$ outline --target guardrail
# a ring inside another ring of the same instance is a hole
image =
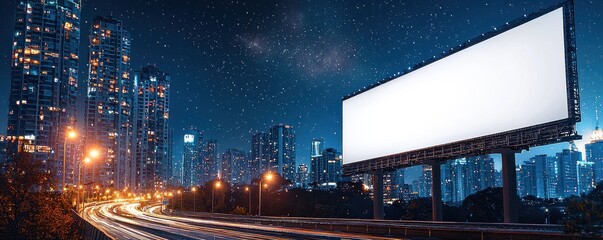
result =
[[[528,224],[480,223],[454,222],[401,221],[391,220],[353,219],[289,217],[262,217],[243,215],[217,214],[185,212],[174,211],[171,215],[202,218],[220,221],[232,221],[256,224],[333,231],[352,233],[400,237],[434,237],[440,239],[517,239],[536,240],[579,239],[578,235],[564,233],[562,225]]]
[[[72,210],[72,215],[74,219],[77,223],[78,227],[83,238],[87,240],[114,240],[114,238],[112,238],[103,231],[98,228],[89,222],[79,216],[76,212]]]

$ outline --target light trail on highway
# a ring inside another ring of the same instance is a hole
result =
[[[171,216],[163,214],[160,205],[153,205],[143,208],[139,202],[117,201],[96,204],[85,208],[82,214],[83,218],[91,223],[111,237],[117,239],[267,239],[385,239],[400,239],[350,233],[332,232],[316,230],[264,225],[213,220],[195,217]]]

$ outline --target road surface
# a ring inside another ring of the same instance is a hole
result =
[[[141,203],[122,201],[102,203],[86,207],[81,216],[113,238],[118,239],[392,239],[400,239],[350,233],[334,232],[310,229],[290,228],[285,227],[232,222],[209,219],[205,219],[201,217],[171,216],[161,214],[160,206],[156,205],[148,207],[141,207]]]

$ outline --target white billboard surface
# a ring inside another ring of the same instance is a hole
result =
[[[560,8],[544,15],[413,71],[343,101],[343,154],[344,164],[352,163],[474,138],[523,128],[569,118],[568,107],[564,37],[563,10]]]

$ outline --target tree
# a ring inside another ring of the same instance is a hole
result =
[[[484,190],[478,192],[467,197],[463,202],[462,207],[466,213],[465,218],[467,221],[476,222],[502,222],[504,218],[503,213],[503,189],[499,187],[497,188],[488,188]],[[519,202],[519,198],[515,200]]]
[[[26,153],[19,153],[13,161],[7,164],[5,170],[0,175],[0,211],[0,239],[78,239],[77,227],[69,206],[68,200],[61,194],[52,190],[54,186],[50,172],[44,171],[42,161],[33,159],[31,155]]]
[[[594,239],[600,237],[603,233],[603,183],[599,183],[596,188],[586,195],[582,195],[581,197],[573,197],[569,199],[566,210],[565,225],[565,231],[571,233],[578,233],[582,236]]]
[[[407,209],[405,216],[404,214],[404,219],[409,220],[422,220],[427,221],[432,220],[431,199],[432,198],[417,198],[419,199],[414,199],[409,202],[408,207],[408,211]]]

